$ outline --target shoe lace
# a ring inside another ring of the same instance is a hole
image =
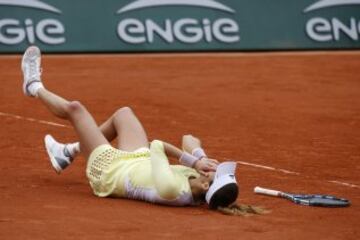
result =
[[[29,75],[30,79],[38,79],[36,80],[40,79],[40,77],[42,73],[42,68],[39,67],[39,63],[38,65],[35,59],[34,61],[30,61],[29,68]]]

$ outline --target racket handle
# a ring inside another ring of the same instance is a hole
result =
[[[280,196],[281,192],[280,191],[268,189],[257,186],[257,187],[254,188],[254,192],[260,194],[268,195],[273,196]]]

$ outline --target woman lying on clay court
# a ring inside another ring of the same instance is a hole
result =
[[[149,142],[146,134],[141,124],[130,108],[126,107],[120,109],[99,127],[85,107],[79,101],[68,101],[44,88],[41,78],[41,53],[38,47],[32,46],[25,51],[22,60],[22,69],[24,77],[23,90],[25,95],[39,98],[44,105],[57,117],[69,120],[79,137],[79,142],[65,145],[57,142],[49,134],[45,138],[45,145],[53,167],[59,173],[72,163],[72,159],[80,152],[88,159],[86,173],[92,189],[95,195],[101,197],[111,196],[142,200],[155,203],[177,206],[195,205],[206,201],[211,209],[216,209],[220,207],[227,207],[235,201],[238,195],[238,187],[235,177],[236,164],[232,162],[227,162],[220,164],[215,160],[207,158],[199,140],[191,135],[183,136],[183,151],[167,143],[157,140]],[[182,165],[170,165],[167,157],[176,157]],[[115,149],[109,143],[117,137],[119,145]]]

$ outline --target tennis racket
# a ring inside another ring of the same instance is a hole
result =
[[[309,206],[332,207],[346,207],[350,205],[350,201],[346,199],[340,198],[334,197],[336,196],[327,195],[323,195],[315,194],[317,195],[307,194],[295,194],[287,193],[275,190],[263,188],[261,187],[255,187],[254,190],[255,193],[260,194],[278,197],[284,198],[289,200],[297,204],[299,204]]]

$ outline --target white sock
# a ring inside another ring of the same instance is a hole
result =
[[[76,143],[71,143],[66,145],[66,147],[70,154],[73,159],[79,152],[80,154],[80,143],[78,142],[74,142]]]
[[[38,90],[45,87],[43,86],[42,82],[34,82],[28,86],[28,90],[30,93],[32,95],[36,97],[38,97]]]

